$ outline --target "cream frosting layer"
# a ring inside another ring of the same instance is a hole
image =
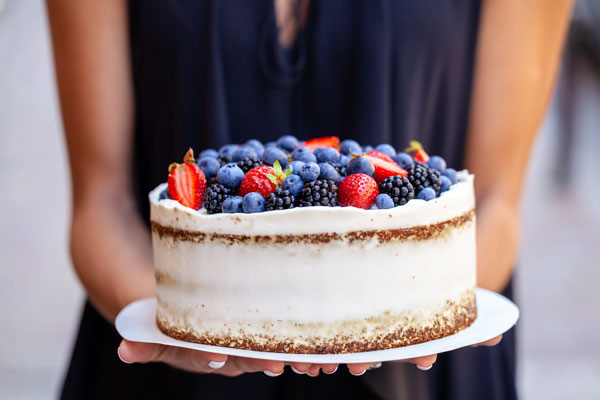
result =
[[[382,241],[373,236],[352,242],[340,239],[322,243],[313,243],[297,240],[283,244],[254,242],[232,243],[211,240],[193,241],[153,232],[153,246],[157,281],[158,315],[166,324],[202,334],[237,333],[247,335],[274,334],[292,338],[307,335],[302,325],[313,325],[312,334],[325,338],[340,334],[337,329],[343,321],[364,321],[384,315],[401,318],[411,315],[411,327],[427,327],[439,321],[439,312],[450,302],[456,301],[475,287],[475,220],[471,219],[462,225],[448,228],[443,234],[425,239],[392,240]],[[223,214],[211,215],[184,207],[172,200],[157,200],[165,186],[161,185],[151,192],[151,221],[176,230],[234,235],[292,235],[392,230],[426,226],[450,220],[470,212],[474,207],[473,176],[463,171],[458,174],[459,182],[433,201],[411,200],[407,205],[387,210],[365,210],[348,207],[313,207],[256,214]],[[281,322],[270,326],[269,321]]]

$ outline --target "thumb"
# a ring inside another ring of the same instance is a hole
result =
[[[144,363],[157,360],[166,347],[166,346],[159,344],[149,343],[133,342],[123,339],[117,351],[119,358],[126,363]]]

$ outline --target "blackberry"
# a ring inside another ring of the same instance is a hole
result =
[[[235,194],[234,190],[228,188],[221,184],[217,182],[213,182],[208,185],[204,196],[203,205],[208,214],[222,213],[222,204],[224,200],[230,197]]]
[[[318,206],[330,206],[332,207],[337,205],[337,194],[338,188],[334,181],[328,180],[316,180],[312,182],[306,183],[300,192],[297,203],[299,207]]]
[[[231,157],[227,156],[218,156],[217,159],[220,163],[220,165],[221,167],[231,162],[233,162],[232,161]]]
[[[329,162],[329,164],[333,166],[339,174],[341,178],[346,176],[346,167],[341,165],[340,163]]]
[[[416,196],[424,187],[430,187],[435,190],[435,192],[439,194],[441,187],[440,172],[431,168],[426,164],[416,161],[406,169],[408,173],[407,177],[414,189]]]
[[[415,197],[415,191],[413,186],[407,177],[402,177],[398,175],[386,178],[379,184],[379,193],[389,195],[392,199],[395,206],[401,206],[406,204],[407,202]]]
[[[294,207],[294,197],[288,190],[278,189],[272,193],[267,196],[265,204],[265,211],[279,210],[290,209]]]
[[[241,168],[244,173],[248,172],[252,169],[261,165],[262,165],[261,161],[256,157],[246,157],[241,160],[237,162],[238,167]]]

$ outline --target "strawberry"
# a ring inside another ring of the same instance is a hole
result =
[[[376,150],[372,150],[367,153],[370,156],[395,164],[395,162],[391,157],[384,153]]]
[[[252,169],[246,174],[242,180],[238,193],[239,196],[244,196],[249,193],[253,192],[257,192],[265,198],[270,194],[280,187],[284,179],[292,174],[292,167],[284,171],[283,170],[278,160],[276,160],[273,167],[264,165],[259,166]]]
[[[199,168],[194,159],[193,151],[191,147],[185,155],[183,164],[173,163],[169,166],[168,188],[171,198],[177,201],[182,205],[196,210],[200,208],[203,200],[204,192],[206,188],[206,179],[203,171]]]
[[[350,206],[365,209],[370,209],[375,202],[376,197],[379,193],[378,186],[375,180],[368,175],[362,173],[358,173],[347,176],[343,179],[339,185],[338,190],[338,201],[341,206]]]
[[[403,177],[407,175],[407,171],[406,171],[394,162],[388,162],[376,157],[367,154],[360,157],[367,159],[371,162],[375,169],[374,175],[373,177],[378,184],[387,177],[399,175]]]
[[[331,137],[326,137],[311,139],[304,142],[302,146],[309,148],[313,153],[315,149],[321,147],[329,147],[338,149],[339,145],[339,138],[334,136],[329,136]]]
[[[410,146],[406,149],[403,151],[410,153],[413,157],[414,159],[423,163],[426,163],[429,159],[430,158],[423,148],[423,147],[420,142],[419,142],[415,140],[409,142]]]

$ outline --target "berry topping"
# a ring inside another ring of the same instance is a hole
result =
[[[340,151],[342,154],[349,155],[352,153],[356,155],[362,155],[363,151],[362,148],[359,143],[351,139],[346,139],[340,143]]]
[[[346,171],[349,175],[358,173],[362,173],[371,176],[373,176],[375,172],[375,169],[372,163],[366,158],[359,157],[351,159],[348,163],[348,166]]]
[[[166,189],[162,191],[159,196],[159,200],[161,200],[172,199],[169,193],[168,189]]]
[[[317,160],[316,156],[311,152],[311,150],[306,147],[299,147],[295,149],[294,149],[291,155],[292,160],[296,161],[309,162],[316,162]]]
[[[337,205],[338,186],[333,181],[321,180],[316,180],[312,182],[306,183],[300,193],[297,200],[299,207],[318,206],[330,206],[332,207]]]
[[[407,177],[402,177],[397,175],[397,176],[388,177],[381,182],[379,186],[379,192],[382,194],[386,194],[392,199],[394,206],[402,206],[415,197],[415,192],[413,187]]]
[[[288,190],[278,189],[276,191],[268,195],[265,201],[265,211],[281,210],[286,209],[290,209],[294,207],[294,196]]]
[[[375,150],[383,153],[389,156],[390,157],[392,157],[396,155],[396,151],[393,146],[392,146],[389,144],[381,144],[377,146],[376,145]]]
[[[256,152],[252,147],[248,146],[245,145],[238,148],[233,152],[231,157],[233,162],[237,162],[245,158],[256,158],[258,157]]]
[[[222,211],[225,213],[243,213],[242,203],[243,199],[242,197],[238,196],[230,196],[232,197],[227,197],[222,203]]]
[[[255,139],[249,139],[245,144],[245,145],[253,148],[256,153],[258,158],[262,158],[262,154],[265,148],[265,147],[259,140]]]
[[[300,146],[300,145],[297,138],[291,135],[284,135],[277,140],[276,144],[281,148],[288,151],[292,151],[296,148]]]
[[[444,192],[448,190],[452,184],[452,183],[448,177],[443,175],[441,176],[440,177],[441,183],[441,187],[440,192]]]
[[[284,151],[276,147],[267,147],[263,153],[263,160],[264,164],[269,165],[274,165],[275,161],[278,161],[284,167],[287,163],[287,156]]]
[[[441,172],[446,169],[446,162],[442,157],[435,155],[431,156],[427,162],[427,163],[431,169],[432,168],[440,172]]]
[[[305,162],[299,161],[291,161],[287,166],[287,168],[291,168],[292,174],[299,175],[300,173],[300,171],[305,164]]]
[[[244,213],[256,213],[263,212],[265,207],[265,200],[261,194],[256,192],[252,192],[247,194],[243,197],[242,206]]]
[[[331,137],[326,137],[311,139],[306,141],[301,145],[314,152],[314,150],[320,147],[324,147],[339,148],[339,137],[329,136]]]
[[[428,165],[420,162],[416,162],[408,168],[408,173],[407,177],[411,184],[412,184],[417,195],[426,187],[431,187],[436,193],[440,193],[441,185],[440,175],[439,171],[429,168]]]
[[[247,157],[237,162],[238,167],[240,167],[245,174],[254,168],[259,166],[263,164],[261,162],[257,157]]]
[[[213,182],[208,185],[205,193],[203,205],[208,214],[222,213],[222,205],[226,199],[230,197],[234,194],[234,190],[228,188],[221,184],[217,182]]]
[[[396,176],[394,175],[406,176],[407,172],[394,162],[388,162],[378,158],[368,155],[364,155],[359,158],[364,158],[371,162],[374,168],[374,173],[373,177],[377,183],[379,183],[389,176]]]
[[[217,158],[218,156],[218,152],[214,149],[209,149],[211,148],[203,150],[200,154],[199,156],[199,160],[200,159],[207,157]]]
[[[228,163],[219,169],[217,176],[217,181],[227,187],[233,189],[237,189],[242,181],[244,177],[244,173],[238,165],[234,163]]]
[[[423,200],[428,201],[434,199],[436,196],[435,190],[430,187],[427,187],[423,189],[418,193],[417,198]]]
[[[231,162],[232,161],[232,157],[234,152],[239,146],[235,144],[227,144],[219,148],[218,155],[218,156],[227,162]]]
[[[395,206],[394,202],[390,196],[386,194],[378,194],[376,198],[375,202],[378,209],[389,209],[394,207]]]
[[[318,179],[325,180],[331,180],[335,182],[335,183],[339,183],[341,179],[340,173],[338,171],[331,163],[325,162],[319,164],[320,172]]]
[[[410,153],[414,159],[423,163],[426,163],[429,159],[430,158],[423,148],[420,142],[419,142],[415,140],[409,142],[410,146],[406,149],[403,151]]]
[[[384,153],[380,151],[376,150],[372,150],[367,153],[369,156],[377,158],[387,162],[394,163],[396,162],[391,158],[391,157]]]
[[[272,166],[261,165],[250,170],[243,178],[239,188],[238,195],[244,196],[252,192],[260,193],[264,198],[274,191],[276,190],[276,186],[267,175],[274,175],[274,170]],[[265,152],[269,149],[267,148]]]
[[[412,156],[407,153],[402,152],[391,158],[400,166],[400,167],[406,170],[410,165],[414,163]]]
[[[215,158],[206,156],[202,158],[198,161],[198,165],[203,172],[207,180],[215,177],[218,171],[221,166],[220,161]]]
[[[457,182],[457,171],[452,168],[445,168],[440,174],[449,178],[452,184],[458,183]]]
[[[299,174],[303,181],[306,182],[310,182],[314,181],[319,177],[320,173],[320,166],[313,162],[309,162],[304,165],[301,169]]]
[[[290,175],[283,181],[282,185],[282,189],[290,192],[290,194],[294,196],[298,196],[300,192],[304,185],[304,183],[301,178],[297,175]]]
[[[343,179],[339,186],[338,195],[338,200],[341,206],[351,206],[366,209],[370,209],[379,193],[378,187],[376,181],[368,175],[359,173],[350,175]]]
[[[315,151],[315,155],[317,158],[318,163],[331,162],[337,163],[338,162],[340,157],[340,153],[334,148],[331,148],[321,147],[319,152]]]
[[[197,210],[202,203],[204,191],[206,187],[206,179],[202,171],[195,162],[192,149],[190,148],[184,157],[184,164],[173,163],[169,167],[168,188],[171,198],[177,201],[184,206]]]

